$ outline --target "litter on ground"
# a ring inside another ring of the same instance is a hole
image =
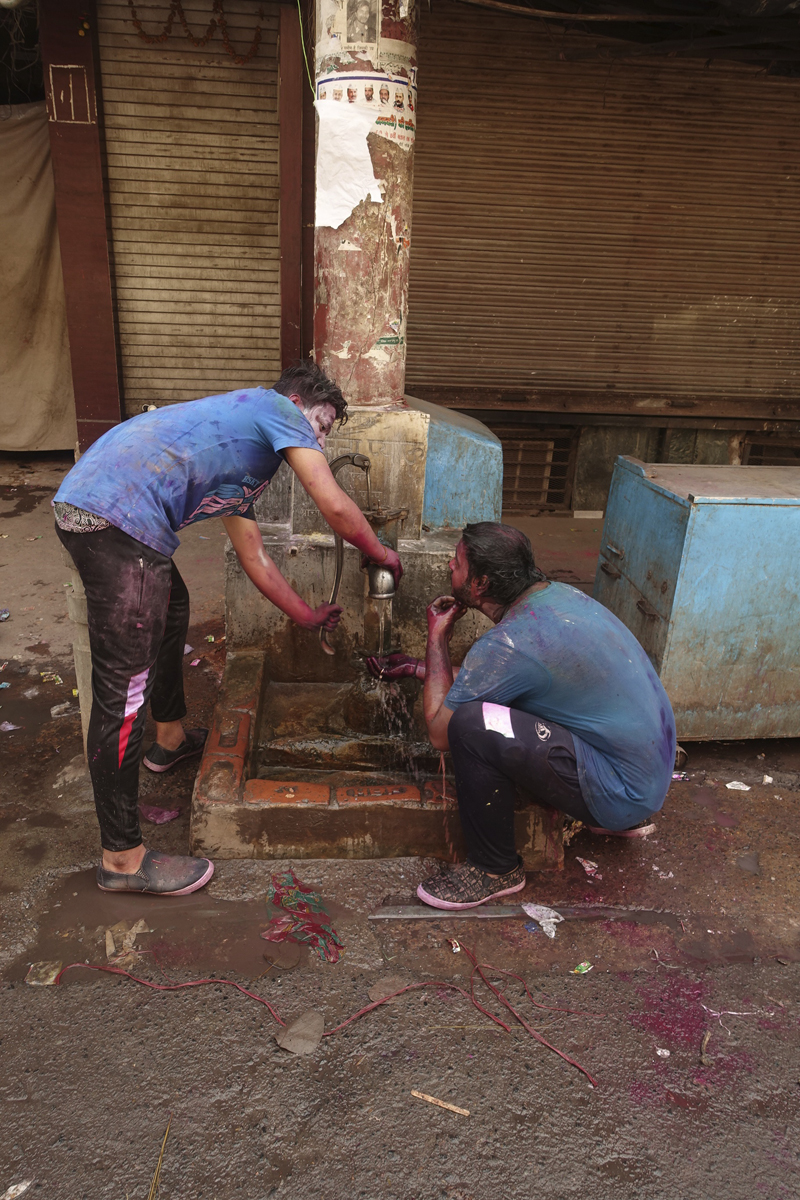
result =
[[[298,1018],[290,1025],[280,1030],[276,1035],[275,1040],[280,1047],[296,1055],[305,1055],[313,1053],[316,1049],[323,1035],[324,1029],[324,1018],[322,1013],[316,1010],[309,1010]]]
[[[751,790],[751,787],[739,781],[732,781],[725,784],[727,790],[747,791]]]
[[[32,1186],[33,1180],[25,1180],[10,1187],[4,1192],[0,1200],[17,1200],[17,1198],[23,1196],[28,1190]]]
[[[459,1107],[414,1089],[411,1089],[411,1095],[426,1102],[454,1113],[468,1117],[471,1111]]]
[[[596,862],[576,856],[578,862],[582,865],[587,875],[601,881],[603,877],[598,869],[598,865]]]
[[[50,986],[56,983],[63,964],[59,961],[42,961],[32,963],[25,977],[25,983],[34,986]]]
[[[308,944],[323,959],[332,963],[337,962],[344,947],[331,923],[322,917],[327,917],[321,897],[299,881],[292,871],[272,875],[267,898],[274,905],[285,910],[285,915],[274,916],[261,935],[264,940],[275,942],[290,941]]]
[[[146,821],[158,825],[170,822],[176,819],[180,816],[180,809],[167,809],[156,806],[144,804],[139,804],[139,811]]]
[[[563,920],[562,915],[552,908],[527,902],[523,902],[521,906],[524,912],[541,926],[543,932],[550,938],[555,938],[556,924]]]

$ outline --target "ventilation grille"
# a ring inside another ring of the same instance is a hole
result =
[[[777,442],[746,443],[743,461],[746,465],[757,466],[800,466],[800,441],[790,442]]]
[[[543,429],[529,426],[493,425],[487,422],[494,433],[500,438],[503,448],[503,511],[507,513],[529,513],[538,509],[563,509],[569,507],[572,458],[574,435],[568,431]]]

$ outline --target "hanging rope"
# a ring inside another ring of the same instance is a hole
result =
[[[204,48],[218,29],[225,49],[236,65],[243,65],[252,59],[256,53],[260,44],[262,31],[261,26],[256,26],[251,46],[245,55],[239,55],[231,44],[223,7],[223,0],[212,0],[212,16],[205,33],[202,37],[196,38],[190,28],[180,0],[170,0],[169,12],[163,30],[158,34],[149,34],[145,31],[139,18],[133,0],[127,0],[131,15],[132,23],[139,37],[148,45],[163,44],[171,35],[176,18],[178,19],[188,40],[196,49]]]

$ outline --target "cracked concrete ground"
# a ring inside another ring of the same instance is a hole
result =
[[[270,874],[289,864],[223,861],[208,890],[179,900],[108,896],[93,887],[97,835],[76,714],[51,718],[51,707],[74,701],[62,569],[48,503],[66,462],[16,458],[1,463],[0,552],[9,620],[0,625],[0,719],[21,727],[2,734],[3,784],[0,800],[0,1027],[2,1039],[0,1191],[29,1179],[32,1198],[146,1198],[171,1113],[159,1196],[216,1200],[351,1200],[485,1200],[490,1197],[618,1196],[622,1200],[787,1200],[800,1192],[800,869],[800,742],[711,744],[689,747],[688,779],[674,784],[654,836],[631,844],[579,833],[568,848],[564,873],[530,875],[523,898],[575,910],[551,940],[519,920],[369,921],[381,903],[406,901],[433,864],[412,860],[292,863],[303,881],[321,892],[346,952],[335,965],[260,939],[272,911],[264,900]],[[22,982],[32,961],[105,964],[107,927],[142,919],[151,931],[137,938],[137,976],[161,986],[215,975],[232,980],[270,1003],[287,1022],[312,1008],[322,1012],[327,1032],[369,1003],[368,990],[387,976],[428,986],[405,993],[323,1040],[310,1057],[293,1057],[275,1043],[276,1023],[264,1005],[223,983],[166,991],[81,968],[69,971],[59,987],[31,987]],[[187,672],[192,721],[208,722],[222,665],[222,536],[212,521],[186,536],[178,556],[195,602],[189,640],[202,662]],[[148,842],[169,852],[186,849],[193,763],[163,777],[143,773],[143,799],[182,811],[177,821],[147,830]],[[470,963],[449,944],[454,937],[472,951],[531,1028],[594,1076],[598,1086],[531,1036],[480,981],[475,998],[509,1026],[503,1030],[450,985],[469,991]],[[546,543],[554,561],[569,569],[569,539],[550,518]],[[412,1088],[470,1111],[468,1118],[416,1099]],[[589,535],[576,533],[587,562]],[[598,864],[589,877],[578,857]],[[735,779],[751,790],[728,790]]]

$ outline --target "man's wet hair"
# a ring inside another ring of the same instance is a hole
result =
[[[343,425],[347,419],[347,403],[338,385],[326,375],[322,369],[310,359],[303,359],[283,371],[274,388],[278,393],[288,397],[291,393],[300,396],[307,411],[321,404],[328,403],[334,408],[337,420]]]
[[[509,605],[533,584],[546,581],[546,575],[536,567],[530,541],[524,533],[509,525],[493,522],[470,523],[463,529],[462,536],[469,572],[469,578],[477,580],[486,577],[488,584],[486,597],[501,605]]]

